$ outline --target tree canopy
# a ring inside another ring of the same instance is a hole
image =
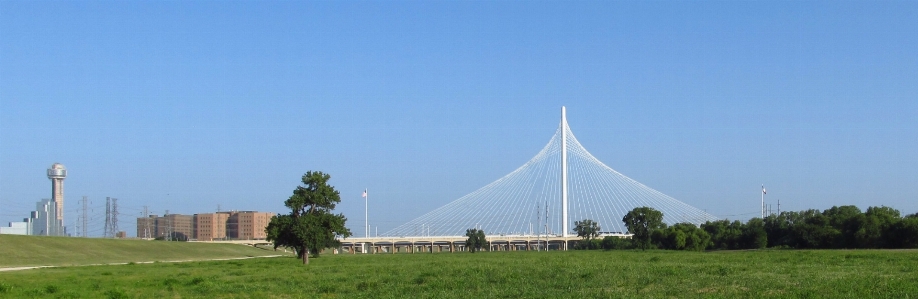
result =
[[[477,251],[480,251],[482,247],[486,247],[487,245],[485,234],[483,230],[473,229],[468,229],[466,235],[468,237],[466,240],[466,247],[468,248],[469,252],[473,253]]]
[[[632,235],[632,246],[623,246],[623,240],[615,237],[607,237],[600,242],[602,248],[607,249],[652,248],[682,250],[701,250],[706,249],[721,250],[754,249],[769,247],[807,249],[880,248],[918,248],[918,213],[912,214],[902,217],[898,210],[886,206],[870,207],[864,212],[855,206],[834,206],[823,211],[812,209],[800,211],[786,211],[763,218],[752,218],[746,222],[725,220],[709,221],[698,227],[690,223],[681,223],[668,227],[662,222],[663,214],[651,208],[643,207],[634,209],[625,216],[623,221]]]
[[[309,171],[301,177],[303,185],[297,186],[293,193],[284,203],[290,210],[289,214],[273,216],[266,229],[267,240],[274,242],[275,249],[281,246],[293,248],[304,264],[308,264],[310,254],[317,258],[321,249],[340,246],[340,242],[337,237],[351,237],[351,231],[345,227],[346,217],[342,214],[332,214],[336,204],[340,202],[339,192],[332,186],[327,183],[331,176],[319,171]]]
[[[707,248],[710,242],[711,237],[706,231],[697,227],[691,223],[679,223],[664,229],[655,230],[651,233],[654,245],[658,248],[665,249],[682,250],[701,251]]]
[[[665,224],[663,222],[663,213],[650,207],[639,207],[630,211],[623,217],[623,221],[628,230],[632,234],[632,240],[634,244],[635,248],[645,249],[649,249],[652,247],[651,238],[651,233],[655,230],[665,228]]]
[[[582,242],[578,242],[577,246],[584,249],[589,249],[598,248],[601,244],[598,240],[595,242],[592,240],[599,236],[600,227],[597,222],[590,219],[585,219],[581,221],[575,221],[575,225],[574,229],[577,234],[577,236],[582,238]]]

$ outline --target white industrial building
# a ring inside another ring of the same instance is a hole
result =
[[[31,231],[29,227],[28,222],[10,222],[8,227],[0,227],[0,234],[24,235],[28,235]]]
[[[33,235],[56,236],[66,236],[66,230],[61,220],[57,219],[58,215],[57,204],[53,201],[49,199],[44,199],[36,203],[36,210],[32,211],[29,218],[25,218],[23,222],[10,222],[8,227],[0,227],[0,234]]]
[[[52,199],[43,199],[36,203],[36,210],[32,211],[29,218],[25,218],[23,222],[13,222],[9,223],[9,227],[0,227],[0,234],[34,235],[55,236],[66,236],[66,229],[63,223],[63,181],[66,177],[67,173],[66,169],[61,163],[55,163],[47,172],[48,178],[52,180]]]

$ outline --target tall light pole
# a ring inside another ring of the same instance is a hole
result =
[[[761,199],[762,207],[761,209],[762,213],[762,218],[764,221],[765,217],[765,208],[764,197],[766,193],[766,188],[765,190],[764,185],[762,185],[762,201]]]
[[[369,234],[368,215],[368,193],[366,188],[362,195],[365,200],[365,227],[364,225],[365,233],[365,238],[368,238]]]

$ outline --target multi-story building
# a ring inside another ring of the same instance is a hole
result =
[[[191,215],[172,214],[168,214],[161,217],[157,217],[155,221],[155,226],[156,228],[154,236],[157,238],[162,237],[168,239],[189,240],[194,239],[193,218],[195,218]]]
[[[227,238],[227,220],[230,216],[230,212],[220,212],[214,213],[196,214],[194,222],[195,224],[195,233],[196,231],[195,239],[202,241],[222,240]]]
[[[273,217],[275,213],[267,212],[244,211],[234,214],[237,218],[236,225],[237,225],[235,239],[251,240],[260,239],[266,239],[266,234],[265,229],[270,221],[271,217]]]
[[[154,238],[157,236],[156,231],[156,227],[157,215],[151,215],[147,217],[141,217],[137,218],[137,232],[136,236],[139,238]]]
[[[66,234],[65,229],[61,221],[56,218],[60,211],[57,210],[58,205],[53,201],[49,199],[44,199],[36,204],[36,210],[31,213],[31,217],[29,219],[25,219],[31,229],[30,235],[59,236],[65,236]]]
[[[224,212],[196,214],[192,216],[175,214],[170,214],[160,217],[156,215],[137,218],[137,236],[143,238],[148,236],[156,238],[161,237],[167,238],[171,233],[172,238],[205,241],[235,239],[254,240],[266,238],[265,230],[270,220],[275,214],[270,212],[244,211],[230,211]]]

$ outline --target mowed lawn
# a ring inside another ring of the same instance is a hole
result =
[[[245,245],[231,244],[200,243],[110,239],[0,235],[0,267],[37,266],[63,266],[114,263],[189,260],[245,257],[284,254],[270,250],[260,249]]]
[[[21,298],[373,298],[666,298],[915,298],[918,293],[918,250],[761,250],[719,252],[623,251],[435,253],[356,255],[324,255],[305,267],[294,257],[267,258],[225,261],[52,268],[0,273],[0,297]]]

